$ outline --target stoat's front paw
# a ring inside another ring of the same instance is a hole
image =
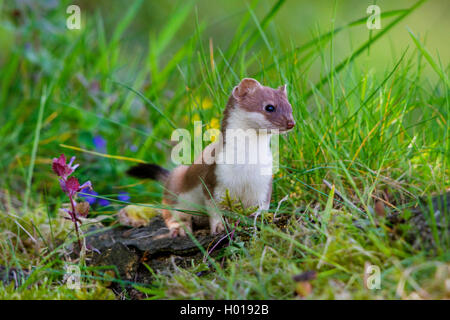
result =
[[[210,226],[211,230],[210,231],[211,235],[216,235],[224,232],[225,230],[225,228],[221,220],[212,220],[214,221],[210,221]]]

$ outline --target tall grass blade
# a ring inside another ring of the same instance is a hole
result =
[[[28,210],[28,204],[31,191],[31,187],[37,150],[39,142],[42,123],[45,105],[47,101],[48,96],[47,95],[47,87],[44,87],[42,91],[40,102],[36,127],[34,135],[34,139],[32,149],[30,163],[28,169],[27,179],[26,184],[26,189],[24,199],[23,210],[25,214]]]

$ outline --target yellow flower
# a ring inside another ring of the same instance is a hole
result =
[[[203,98],[198,96],[194,97],[192,97],[193,101],[193,109],[197,109],[197,108],[201,109],[206,110],[211,108],[213,104],[211,99],[207,97]]]
[[[192,122],[199,121],[200,121],[200,117],[198,113],[197,113],[193,114],[193,115],[191,119]]]
[[[207,129],[220,129],[220,122],[218,118],[213,118],[207,126]]]
[[[212,106],[212,102],[210,98],[205,98],[201,100],[201,108],[205,110],[208,109],[210,109]]]

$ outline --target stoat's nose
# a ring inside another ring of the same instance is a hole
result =
[[[286,126],[288,130],[293,128],[295,125],[295,121],[293,120],[288,120]]]

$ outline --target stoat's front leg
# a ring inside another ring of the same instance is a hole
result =
[[[222,233],[225,231],[224,222],[223,218],[220,212],[219,208],[217,208],[212,200],[206,200],[206,204],[207,210],[209,217],[210,231],[211,235],[214,235]]]

